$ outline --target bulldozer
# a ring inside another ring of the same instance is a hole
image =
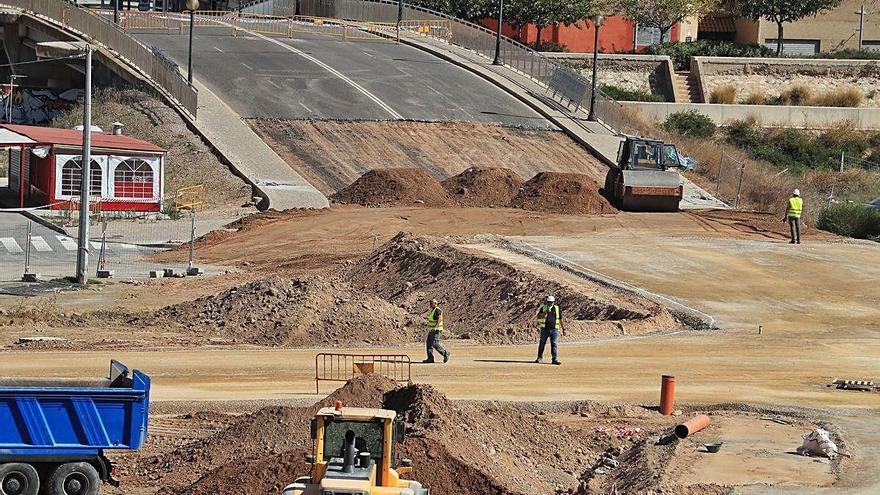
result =
[[[607,197],[621,210],[630,211],[674,212],[678,210],[683,194],[682,180],[678,169],[682,166],[675,146],[656,139],[631,136],[626,136],[619,146],[616,166],[612,166],[607,173],[604,190]]]
[[[335,406],[320,409],[311,423],[311,435],[313,442],[313,454],[305,457],[306,463],[311,465],[311,473],[298,479],[283,490],[283,495],[430,495],[430,491],[417,481],[403,480],[400,476],[411,472],[412,461],[402,458],[396,467],[392,467],[396,444],[405,441],[405,425],[392,410],[346,407],[338,401]]]

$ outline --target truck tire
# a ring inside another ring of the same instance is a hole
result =
[[[98,495],[101,481],[98,472],[91,464],[84,462],[73,462],[59,465],[50,471],[46,489],[47,495]]]
[[[36,470],[32,465],[24,463],[8,463],[6,464],[0,464],[0,495],[37,495],[39,491],[39,476]]]

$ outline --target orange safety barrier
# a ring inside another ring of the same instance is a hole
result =
[[[359,374],[374,373],[380,374],[399,382],[412,383],[411,368],[411,361],[409,356],[401,354],[357,354],[335,353],[317,353],[315,360],[315,371],[316,393],[320,393],[320,381],[326,381],[345,382]]]

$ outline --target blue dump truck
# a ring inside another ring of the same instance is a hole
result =
[[[111,463],[105,455],[105,450],[132,450],[140,448],[147,438],[149,399],[151,381],[148,375],[136,370],[132,372],[120,362],[111,361],[109,379],[70,379],[0,378],[0,495],[97,495],[102,481],[119,486],[113,475]]]

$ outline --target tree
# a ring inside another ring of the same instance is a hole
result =
[[[577,26],[580,21],[602,11],[607,5],[604,0],[505,0],[506,18],[514,24],[521,27],[531,24],[535,25],[537,29],[536,49],[540,51],[543,28],[550,26],[564,25],[569,26],[573,25]]]
[[[497,0],[407,0],[405,3],[416,5],[462,19],[470,21],[477,21],[489,17],[497,17]]]
[[[666,34],[673,26],[686,18],[701,14],[719,6],[718,0],[618,0],[618,9],[623,16],[642,26],[657,28],[660,32],[660,39],[663,40]]]
[[[738,4],[739,15],[756,20],[763,18],[775,23],[777,27],[777,57],[783,53],[784,41],[783,23],[794,22],[807,17],[814,16],[835,8],[841,4],[843,0],[740,0]]]

